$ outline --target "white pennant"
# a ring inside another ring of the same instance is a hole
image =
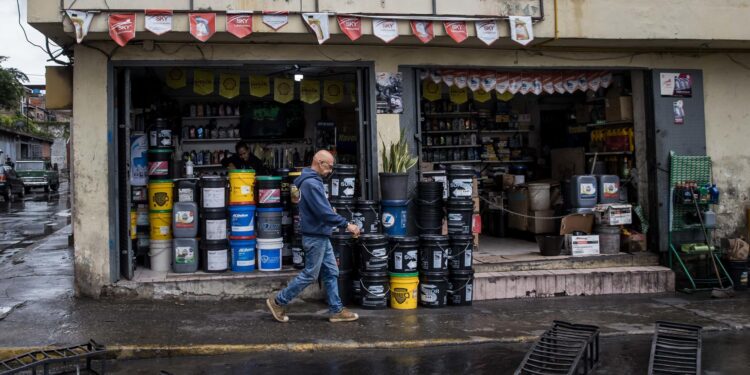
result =
[[[375,36],[376,36],[388,44],[390,42],[399,36],[398,29],[398,25],[396,20],[392,19],[381,19],[377,18],[372,20],[373,32]]]
[[[91,22],[95,13],[91,12],[80,11],[72,10],[65,10],[72,23],[74,27],[76,35],[76,41],[80,44],[86,36],[90,27]]]
[[[525,46],[532,42],[534,38],[533,31],[533,27],[532,18],[527,16],[510,16],[509,18],[511,37],[514,41]]]
[[[330,38],[329,25],[329,19],[327,13],[302,13],[302,17],[308,26],[313,32],[315,34],[319,44],[322,44]]]
[[[477,37],[484,42],[488,46],[495,42],[499,37],[499,31],[497,23],[494,19],[489,21],[476,21],[475,26]]]

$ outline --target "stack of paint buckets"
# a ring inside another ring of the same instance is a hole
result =
[[[388,268],[390,275],[390,306],[395,309],[414,309],[417,307],[418,295],[419,273],[419,247],[420,249],[419,237],[411,236],[392,236],[388,238]]]
[[[200,215],[201,219],[200,226],[201,239],[200,246],[200,259],[203,271],[208,272],[225,272],[229,267],[230,256],[227,238],[226,188],[226,178],[218,176],[203,176],[200,181],[201,196],[200,201]]]
[[[229,205],[228,209],[230,230],[229,239],[229,244],[231,251],[231,271],[236,272],[253,272],[256,268],[256,247],[255,214],[256,210],[254,193],[255,177],[255,170],[230,170],[228,174],[229,180]]]
[[[356,185],[356,165],[336,164],[329,181],[329,200],[335,211],[349,222],[357,222],[356,219],[364,217],[358,214],[355,197]],[[354,241],[351,234],[346,231],[346,227],[335,228],[332,234],[331,241],[339,270],[338,288],[340,297],[344,305],[351,304],[353,298],[352,289],[352,281],[355,277],[353,269],[354,261]],[[365,234],[363,221],[360,230]],[[372,228],[369,224],[367,229],[371,232]],[[379,308],[378,305],[372,308]]]
[[[474,169],[469,166],[452,165],[448,170],[449,198],[447,206],[447,229],[450,241],[448,257],[450,274],[449,273],[450,290],[448,300],[450,305],[471,305],[473,297],[473,243],[472,220],[474,204],[473,199],[474,194],[473,187]]]
[[[292,222],[291,187],[291,178],[289,175],[291,169],[285,168],[276,169],[276,174],[281,178],[280,197],[280,204],[282,209],[281,224],[281,234],[283,238],[282,263],[285,264],[293,264],[292,244],[294,235]]]
[[[172,227],[173,189],[174,185],[171,179],[173,174],[173,148],[161,147],[171,145],[171,138],[168,145],[166,137],[162,142],[150,135],[149,140],[148,161],[148,173],[149,181],[148,186],[149,220],[150,229],[149,252],[150,268],[155,271],[169,271],[171,267],[172,240],[173,236]]]
[[[131,193],[131,238],[133,240],[133,247],[136,256],[141,256],[146,255],[149,251],[149,242],[150,228],[149,223],[148,184],[148,142],[146,134],[142,132],[133,132],[130,137],[130,177]]]
[[[304,250],[302,246],[302,240],[300,226],[299,203],[300,195],[298,186],[296,186],[294,182],[301,174],[301,172],[290,172],[288,176],[290,181],[290,201],[292,221],[292,238],[290,244],[292,255],[292,263],[295,269],[304,269],[305,265],[305,261]]]
[[[189,178],[175,180],[173,198],[174,199],[172,221],[173,240],[172,263],[172,270],[176,273],[191,273],[197,271],[199,264],[199,250],[197,237],[198,235],[199,221],[197,185],[197,179]]]
[[[282,269],[282,254],[284,243],[282,235],[282,221],[283,209],[281,203],[281,177],[277,176],[258,176],[256,183],[256,194],[258,207],[256,210],[256,231],[258,255],[258,269],[261,271],[277,271]]]

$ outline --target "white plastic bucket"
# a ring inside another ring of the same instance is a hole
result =
[[[150,240],[150,248],[149,252],[151,268],[154,271],[166,272],[170,271],[171,267],[172,240]]]
[[[530,201],[530,209],[533,211],[538,211],[549,210],[551,207],[551,198],[550,191],[551,187],[549,183],[529,183],[527,185],[529,193]]]
[[[265,239],[258,238],[257,240],[258,258],[258,269],[261,271],[279,271],[282,267],[282,260],[283,238]]]

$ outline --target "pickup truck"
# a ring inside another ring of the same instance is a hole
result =
[[[57,191],[59,187],[59,176],[58,171],[54,170],[50,161],[42,160],[17,160],[15,166],[16,175],[23,181],[25,192],[29,192],[31,188],[38,187],[44,188],[44,192]]]

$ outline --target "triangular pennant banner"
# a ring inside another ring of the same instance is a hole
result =
[[[300,82],[300,100],[305,103],[310,104],[314,104],[320,100],[320,81],[306,79]]]
[[[227,11],[226,20],[226,30],[233,35],[240,39],[246,37],[252,33],[252,12],[248,11]]]
[[[215,22],[216,14],[214,13],[190,13],[189,15],[190,33],[197,39],[203,42],[205,42],[214,35],[216,28]]]
[[[323,97],[324,101],[330,104],[336,104],[342,101],[344,92],[343,83],[344,82],[332,80],[331,81],[327,80],[324,83],[324,95]]]
[[[379,19],[377,18],[372,20],[373,32],[375,36],[376,36],[388,44],[390,42],[399,36],[397,24],[397,21],[392,19]]]
[[[499,100],[505,102],[507,102],[513,99],[515,95],[507,91],[495,97]]]
[[[601,72],[597,71],[593,72],[589,72],[588,75],[588,85],[589,89],[593,91],[597,91],[600,88],[601,84]]]
[[[480,89],[476,91],[473,93],[473,97],[474,101],[481,103],[482,103],[486,102],[491,99],[491,93],[484,90],[480,88]]]
[[[442,72],[438,70],[434,70],[430,72],[430,78],[432,81],[436,83],[440,83],[442,80]]]
[[[150,31],[156,35],[162,35],[172,30],[173,10],[167,10],[147,9],[144,11],[145,15],[145,29]]]
[[[589,87],[588,82],[588,73],[584,71],[580,71],[577,76],[578,90],[583,92],[587,91]]]
[[[475,26],[477,37],[484,42],[488,46],[495,42],[499,37],[499,29],[496,20],[490,20],[488,21],[476,21]]]
[[[436,83],[429,79],[424,79],[422,87],[422,96],[426,99],[430,101],[435,101],[441,99],[441,89],[440,85]]]
[[[465,71],[456,71],[454,74],[454,85],[460,89],[462,89],[466,87],[468,82],[468,73]]]
[[[441,71],[442,79],[443,83],[450,87],[454,84],[454,78],[455,80],[454,72],[451,70],[443,70]]]
[[[503,94],[508,90],[509,84],[509,79],[508,74],[497,74],[496,77],[496,84],[495,89],[499,94]]]
[[[90,25],[95,13],[93,12],[88,12],[72,10],[65,10],[72,23],[74,27],[76,35],[76,41],[80,44],[84,39],[89,31]]]
[[[521,77],[520,81],[520,85],[518,91],[520,94],[524,95],[528,94],[531,90],[532,86],[531,78],[527,75],[522,74]]]
[[[540,95],[543,91],[542,80],[541,76],[537,75],[533,75],[532,81],[531,92],[536,95]]]
[[[250,95],[257,97],[264,97],[270,94],[271,91],[270,86],[269,77],[267,76],[251,75],[249,79],[250,87]]]
[[[322,44],[330,38],[329,25],[328,13],[302,13],[302,17],[304,21],[316,37],[319,44]]]
[[[569,72],[564,75],[564,85],[566,92],[567,92],[571,94],[575,92],[579,89],[578,80],[578,76],[576,72]]]
[[[410,23],[413,34],[423,43],[427,43],[433,39],[434,37],[433,21],[413,20]]]
[[[515,73],[510,73],[508,77],[508,85],[507,92],[514,95],[519,92],[521,85],[521,81],[522,77],[521,74]]]
[[[511,37],[512,40],[516,42],[525,46],[532,42],[534,38],[533,31],[533,27],[532,18],[527,16],[510,16],[509,18]]]
[[[262,16],[263,23],[265,24],[274,30],[277,31],[288,23],[288,12],[284,11],[263,11]]]
[[[610,72],[602,72],[601,77],[600,84],[602,88],[606,88],[605,89],[609,87],[612,81],[612,73]]]
[[[193,73],[194,75],[193,79],[194,81],[194,92],[201,95],[207,95],[213,93],[214,89],[214,76],[212,71],[208,70],[199,69],[195,69]]]
[[[239,96],[240,90],[240,77],[238,74],[220,73],[220,95],[225,98],[230,99]]]
[[[287,103],[294,99],[294,82],[292,79],[280,78],[274,78],[274,100],[281,103]]]
[[[131,13],[127,14],[109,14],[109,35],[117,44],[123,47],[131,40],[135,37],[135,27],[136,17],[135,13]]]
[[[450,99],[452,103],[458,104],[462,104],[468,102],[468,91],[466,87],[462,88],[459,88],[453,85],[450,89]]]
[[[562,73],[555,73],[553,76],[553,85],[555,90],[558,94],[562,94],[566,93],[566,90],[563,75]]]
[[[484,91],[489,92],[495,89],[496,83],[497,83],[496,78],[496,74],[493,72],[486,72],[482,75],[481,80],[481,84],[482,88]]]
[[[554,80],[553,76],[550,74],[544,74],[542,77],[542,85],[543,91],[547,93],[548,94],[553,94],[555,93]]]
[[[479,72],[470,72],[468,78],[468,86],[473,92],[478,90],[481,86],[481,78]]]
[[[166,82],[167,86],[173,89],[178,89],[182,88],[186,86],[186,75],[184,69],[180,68],[172,67],[167,73],[166,78]]]
[[[355,41],[362,36],[362,27],[361,18],[359,17],[337,16],[338,25],[341,30],[351,41]]]
[[[467,39],[468,35],[467,29],[465,21],[444,21],[444,27],[446,32],[452,39],[458,43],[460,43]]]

